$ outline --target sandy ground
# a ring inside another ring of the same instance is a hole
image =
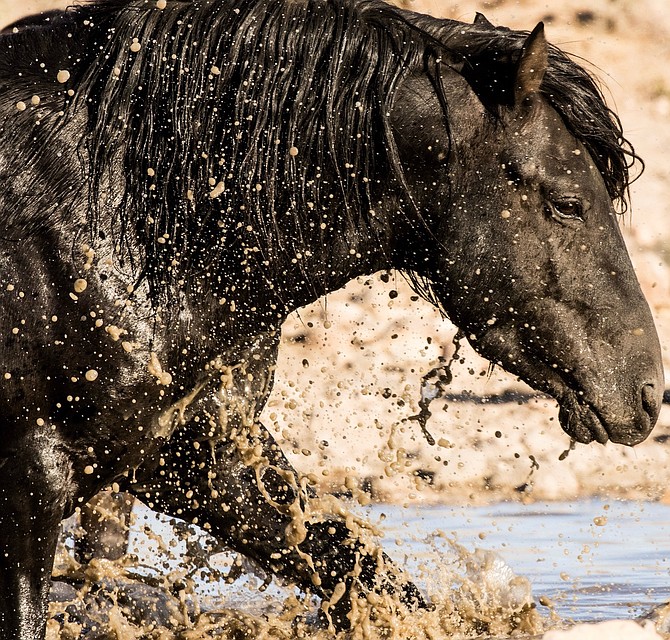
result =
[[[422,376],[436,365],[439,356],[451,356],[455,329],[425,302],[416,298],[398,273],[382,280],[379,274],[359,281],[293,316],[286,324],[276,387],[264,415],[265,424],[276,434],[298,469],[327,490],[355,494],[362,502],[371,498],[401,502],[443,501],[473,503],[504,499],[535,500],[568,500],[595,495],[630,497],[646,500],[670,500],[670,411],[666,408],[652,437],[634,449],[613,445],[578,446],[565,457],[570,442],[558,425],[556,403],[546,397],[527,397],[531,390],[497,368],[489,378],[486,363],[463,346],[465,361],[455,366],[449,401],[434,403],[428,429],[437,443],[430,446],[415,420]],[[404,6],[469,21],[479,9],[494,23],[528,29],[544,19],[550,41],[589,61],[589,68],[606,85],[608,98],[621,117],[625,131],[647,163],[647,170],[632,188],[633,211],[622,219],[628,246],[655,316],[664,350],[666,368],[670,367],[670,197],[670,165],[665,152],[670,146],[670,66],[670,19],[665,0],[564,0],[559,4],[536,0],[494,0],[490,1],[406,0]],[[33,9],[57,6],[56,2],[0,0],[0,27]],[[582,631],[578,637],[656,638],[650,629],[618,630],[602,626]],[[489,396],[517,394],[512,402],[483,402]],[[545,640],[577,638],[567,632],[549,632]]]

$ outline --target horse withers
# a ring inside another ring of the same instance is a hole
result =
[[[363,274],[396,268],[460,327],[480,354],[559,400],[561,426],[576,440],[636,444],[647,436],[658,417],[663,385],[660,349],[650,312],[635,277],[619,230],[614,204],[625,202],[629,165],[636,157],[589,74],[545,40],[541,24],[530,34],[495,28],[480,17],[473,25],[419,16],[373,0],[244,0],[186,1],[103,0],[21,26],[0,38],[0,296],[2,437],[0,447],[0,628],[4,638],[42,639],[59,521],[112,482],[160,511],[201,524],[226,545],[322,598],[324,619],[338,630],[354,624],[368,593],[412,609],[426,605],[419,591],[375,544],[360,538],[340,512],[310,509],[314,492],[290,465],[258,418],[271,388],[281,323],[291,311]]]

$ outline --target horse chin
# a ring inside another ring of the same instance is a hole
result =
[[[606,407],[597,393],[589,392],[589,385],[582,384],[568,373],[564,375],[556,369],[545,364],[541,358],[534,357],[527,351],[523,353],[516,352],[505,360],[511,360],[512,364],[504,368],[516,375],[536,390],[552,396],[559,403],[559,421],[563,430],[577,442],[585,444],[596,442],[605,445],[608,441],[633,447],[643,441],[650,431],[656,418],[643,411],[635,419],[635,424],[630,424],[630,417],[626,419],[616,416],[623,413],[622,407]],[[501,357],[510,354],[499,354],[499,338],[504,327],[500,326],[488,331],[481,335],[473,345],[480,354],[493,361],[501,361]]]
[[[597,408],[586,399],[586,394],[578,392],[570,382],[559,375],[555,370],[518,358],[515,373],[532,387],[537,390],[547,393],[557,400],[559,407],[559,422],[564,432],[576,441],[583,444],[588,444],[595,441],[601,444],[607,443],[611,438],[606,425]]]

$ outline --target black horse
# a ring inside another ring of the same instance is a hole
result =
[[[617,223],[615,204],[624,205],[634,153],[590,76],[544,38],[541,24],[530,34],[494,28],[481,17],[472,25],[420,16],[373,0],[106,0],[25,24],[0,38],[0,288],[2,347],[0,354],[0,630],[3,638],[43,638],[49,578],[60,520],[102,488],[115,482],[157,510],[200,523],[228,545],[323,598],[325,616],[336,628],[346,628],[357,593],[393,594],[410,608],[424,605],[420,593],[380,551],[353,533],[342,516],[310,513],[310,492],[257,419],[272,384],[280,327],[288,313],[360,275],[395,267],[459,326],[479,353],[559,400],[561,425],[575,440],[637,444],[648,435],[658,416],[663,385],[660,351],[653,321],[630,264]]]

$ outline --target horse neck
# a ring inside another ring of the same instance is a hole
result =
[[[346,231],[338,237],[333,239],[330,248],[319,243],[312,269],[318,269],[324,274],[322,294],[329,293],[341,288],[351,281],[358,277],[370,275],[379,270],[391,268],[391,252],[389,238],[370,233],[369,228],[360,228]]]
[[[84,66],[83,59],[94,56],[93,47],[82,46],[90,37],[80,23],[74,19],[74,12],[55,12],[49,22],[31,24],[27,23],[16,31],[6,31],[0,34],[0,46],[4,54],[0,58],[0,83],[4,77],[9,80],[32,75],[38,83],[54,81],[56,74],[49,75],[50,69],[65,69],[72,70],[73,60],[77,60],[77,66]]]
[[[284,251],[277,251],[265,270],[266,274],[271,274],[278,293],[284,298],[290,311],[310,303],[322,296],[340,289],[358,277],[370,275],[378,271],[391,268],[393,259],[393,236],[391,225],[380,215],[374,226],[362,221],[355,226],[344,226],[321,229],[321,223],[315,223],[303,237],[299,248],[295,248],[291,238],[286,242],[279,241],[280,245],[291,248]]]

